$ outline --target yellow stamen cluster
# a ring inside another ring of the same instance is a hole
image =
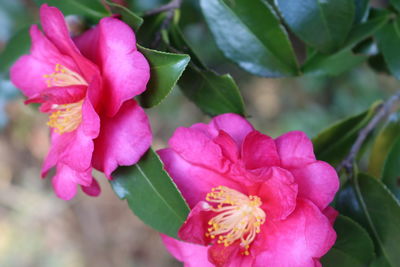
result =
[[[88,85],[87,83],[82,76],[75,72],[67,68],[60,64],[56,64],[54,73],[47,75],[47,74],[43,76],[46,80],[47,86],[50,87],[61,87],[75,85]]]
[[[55,133],[56,132],[61,134],[66,132],[70,132],[74,130],[78,127],[81,122],[82,118],[82,114],[81,112],[83,100],[76,103],[59,105],[55,104],[52,107],[53,111],[49,117],[49,122],[48,120],[47,125],[55,129]]]
[[[212,239],[217,238],[217,243],[222,244],[227,247],[240,239],[240,246],[244,249],[243,254],[245,255],[249,255],[249,249],[250,245],[254,240],[256,236],[260,231],[261,225],[265,222],[266,214],[260,207],[262,203],[259,197],[255,196],[249,196],[242,194],[242,193],[224,186],[218,186],[220,187],[213,188],[211,192],[207,194],[206,199],[211,205],[207,205],[207,209],[212,211],[218,214],[208,222],[209,226],[208,233],[204,234]]]
[[[83,99],[78,102],[65,104],[54,104],[51,108],[52,112],[47,123],[47,125],[55,129],[55,133],[56,132],[61,134],[66,132],[70,132],[74,130],[78,127],[82,120],[82,107]],[[56,64],[54,73],[48,75],[44,75],[48,87],[62,87],[78,85],[88,85],[84,78],[79,74],[75,72],[60,64]]]

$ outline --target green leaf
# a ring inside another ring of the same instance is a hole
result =
[[[390,0],[390,4],[396,8],[398,12],[399,10],[400,12],[400,0]]]
[[[131,11],[127,8],[123,6],[108,0],[106,0],[107,5],[110,7],[113,14],[117,14],[121,15],[121,19],[137,32],[143,22],[143,19]]]
[[[323,131],[313,138],[314,151],[318,159],[329,162],[330,164],[335,165],[341,162],[347,154],[357,137],[359,132],[371,119],[375,113],[376,109],[380,103],[380,102],[373,104],[370,109],[353,117],[347,118],[334,124]]]
[[[375,177],[382,177],[383,166],[388,155],[392,147],[396,140],[400,135],[400,121],[399,114],[394,113],[391,117],[389,121],[379,133],[375,139],[374,143],[371,150],[370,155],[368,167],[368,173]],[[400,176],[400,172],[399,171],[397,176]]]
[[[369,1],[371,0],[355,0],[355,18],[356,24],[364,20],[368,13],[369,7]]]
[[[34,0],[37,5],[39,6],[46,3],[50,6],[53,6],[58,8],[62,11],[64,15],[72,15],[70,14],[86,16],[91,18],[97,21],[102,18],[111,15],[109,11],[105,7],[99,0],[67,0],[69,1],[63,0]]]
[[[13,63],[22,55],[28,53],[31,42],[29,31],[29,27],[24,27],[13,35],[0,55],[0,72],[7,72]]]
[[[190,60],[190,56],[183,54],[176,54],[163,52],[149,49],[139,46],[139,49],[149,61],[151,69],[150,80],[147,86],[147,90],[140,96],[140,102],[143,107],[148,108],[158,105],[172,90],[175,87],[176,83],[182,74]]]
[[[301,39],[308,44],[322,52],[332,52],[339,49],[344,43],[353,25],[355,13],[355,5],[354,0],[301,0],[276,0],[278,7],[290,29]]]
[[[379,49],[382,53],[389,69],[393,76],[400,80],[400,53],[398,53],[398,49],[400,46],[400,18],[399,18],[393,22],[387,24],[378,31],[375,36],[377,40]]]
[[[338,75],[359,65],[369,57],[365,55],[357,55],[352,52],[350,48],[339,52],[332,55],[327,54],[317,53],[306,61],[303,66],[302,69],[305,74],[318,75],[325,75],[334,76]]]
[[[364,174],[360,174],[354,177],[353,183],[346,188],[345,193],[339,193],[337,200],[337,207],[341,213],[354,219],[367,229],[374,241],[378,258],[382,257],[393,267],[397,266],[400,261],[400,255],[398,247],[400,243],[400,207],[399,203],[390,192],[379,180]]]
[[[334,226],[337,236],[336,242],[334,246],[322,259],[322,263],[324,267],[334,267],[338,266],[345,267],[363,267],[370,263],[374,257],[374,245],[366,230],[353,220],[345,216],[340,215],[336,220]]]
[[[399,170],[400,162],[400,137],[398,137],[391,148],[389,153],[385,161],[383,170],[382,181],[393,193],[400,201],[400,168]]]
[[[165,171],[161,162],[157,154],[151,148],[137,164],[129,167],[120,167],[116,173],[114,173],[114,178],[111,182],[113,189],[120,199],[126,199],[131,210],[144,222],[158,231],[173,237],[177,238],[177,232],[186,219],[190,210],[177,188],[169,176]]]
[[[191,66],[185,72],[179,82],[180,87],[184,94],[196,104],[203,112],[213,116],[225,113],[236,113],[245,116],[245,107],[238,87],[233,79],[229,74],[219,75],[214,72],[206,70],[200,70]]]
[[[201,0],[200,4],[204,15],[210,29],[218,46],[225,56],[235,62],[245,70],[256,75],[271,77],[289,76],[298,74],[298,66],[296,60],[295,54],[284,27],[280,24],[279,19],[269,4],[260,0],[238,0],[234,1],[226,0]]]
[[[352,47],[361,41],[371,36],[380,29],[386,24],[389,18],[388,14],[384,14],[384,15],[376,17],[361,24],[356,25],[351,31],[348,38],[345,43],[343,47]]]

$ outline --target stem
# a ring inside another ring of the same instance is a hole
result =
[[[376,109],[376,113],[370,122],[359,132],[358,136],[349,153],[345,159],[340,163],[336,169],[338,173],[344,168],[351,176],[353,171],[352,167],[355,159],[359,150],[361,149],[362,145],[367,137],[384,118],[391,113],[391,111],[395,105],[400,99],[400,91],[398,91]]]
[[[145,12],[144,16],[149,16],[164,12],[168,11],[171,12],[172,10],[172,12],[176,9],[180,8],[181,4],[182,4],[183,0],[172,0],[171,2],[158,8],[153,9],[146,12]]]

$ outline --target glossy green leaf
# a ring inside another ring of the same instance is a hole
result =
[[[336,220],[334,226],[337,236],[336,242],[333,248],[323,257],[321,261],[324,267],[334,267],[338,266],[345,267],[361,267],[366,266],[374,259],[374,245],[366,230],[362,228],[359,224],[347,217],[340,215]]]
[[[298,74],[298,68],[294,51],[284,28],[280,23],[278,17],[267,2],[260,0],[237,0],[233,1],[227,0],[201,0],[200,4],[204,15],[210,29],[218,46],[225,56],[232,60],[248,72],[258,75],[268,77],[290,76]]]
[[[368,167],[368,173],[375,177],[382,177],[383,166],[388,155],[393,145],[396,140],[400,135],[400,121],[399,114],[393,114],[390,119],[388,123],[383,128],[376,137],[370,153],[370,157]],[[400,176],[400,172],[399,171],[397,176]],[[396,166],[396,167],[400,166],[400,165]]]
[[[352,52],[350,48],[339,52],[332,55],[319,53],[316,54],[306,61],[302,68],[302,69],[305,74],[318,75],[327,75],[334,76],[338,75],[359,65],[363,62],[367,60],[368,56],[364,55],[357,55]]]
[[[7,72],[11,66],[18,58],[24,54],[28,53],[31,42],[29,31],[29,27],[24,27],[13,35],[13,36],[8,42],[6,46],[0,55],[0,72]]]
[[[372,237],[375,245],[378,258],[383,257],[388,264],[393,267],[397,266],[400,261],[400,255],[398,247],[400,243],[400,207],[399,203],[392,194],[379,180],[365,174],[360,174],[354,177],[353,182],[338,195],[336,203],[338,208],[341,213],[352,218],[364,226]]]
[[[143,22],[143,19],[131,11],[127,8],[123,6],[113,2],[109,0],[106,0],[107,5],[110,7],[113,14],[119,14],[121,17],[121,19],[136,31],[139,29]]]
[[[67,0],[69,1],[63,0],[34,0],[37,5],[39,6],[46,3],[50,6],[53,6],[58,8],[62,11],[64,15],[72,15],[70,14],[86,16],[91,18],[95,20],[98,20],[104,17],[112,15],[110,13],[101,2],[100,0]]]
[[[189,208],[175,185],[169,176],[165,171],[161,162],[157,154],[151,148],[137,164],[129,167],[120,167],[117,172],[113,174],[114,178],[111,182],[114,192],[122,199],[126,199],[131,210],[144,222],[158,231],[176,238],[178,230],[184,222],[189,212]]]
[[[393,193],[400,201],[400,144],[400,137],[398,137],[393,144],[387,157],[385,161],[384,166],[382,177],[382,181]]]
[[[347,154],[351,148],[358,135],[358,133],[372,118],[379,103],[373,104],[369,110],[357,115],[338,122],[324,130],[313,139],[314,151],[318,159],[329,162],[330,164],[335,165],[341,162]]]
[[[180,87],[184,94],[196,104],[203,112],[213,116],[225,113],[236,113],[245,116],[245,107],[238,87],[233,79],[229,74],[219,75],[214,72],[205,70],[200,70],[194,67],[190,67],[185,72],[179,82]]]
[[[376,37],[378,44],[378,46],[383,55],[389,69],[393,76],[400,80],[400,53],[398,53],[398,49],[400,46],[400,18],[399,18],[393,22],[387,24],[383,27],[376,33]]]
[[[389,18],[389,14],[384,14],[384,15],[376,17],[361,24],[356,25],[351,31],[348,38],[343,46],[351,48],[352,47],[361,41],[371,36],[380,29],[386,24]]]
[[[158,105],[172,90],[185,69],[190,60],[190,56],[183,54],[176,54],[163,52],[140,47],[139,49],[149,61],[151,69],[150,80],[147,86],[147,90],[140,96],[140,102],[143,107],[148,108]]]
[[[355,5],[354,0],[301,0],[276,0],[278,7],[284,19],[290,28],[298,37],[311,46],[323,52],[332,52],[339,49],[344,43],[353,25],[355,13]]]
[[[364,20],[366,17],[368,13],[369,8],[369,4],[370,0],[354,0],[355,2],[355,19],[356,23],[358,23]]]

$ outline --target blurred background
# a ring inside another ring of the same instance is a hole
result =
[[[35,107],[24,105],[22,96],[9,80],[7,70],[0,74],[0,267],[95,267],[117,266],[121,267],[136,266],[182,266],[165,251],[157,233],[145,225],[131,213],[126,203],[118,199],[105,178],[100,173],[95,174],[101,182],[102,194],[94,199],[80,193],[70,202],[59,200],[52,191],[50,179],[40,180],[40,168],[49,146],[47,116],[38,112]],[[209,66],[221,73],[230,72],[240,86],[251,122],[260,130],[274,137],[291,130],[303,130],[311,137],[336,120],[366,110],[376,99],[386,99],[399,85],[392,77],[374,72],[365,64],[336,77],[307,77],[280,79],[267,79],[250,76],[223,57],[216,47],[197,7],[197,0],[186,0],[183,7],[181,25],[188,40]],[[153,145],[156,149],[164,146],[176,127],[187,126],[200,121],[208,122],[208,118],[176,88],[166,100],[155,108],[147,110],[155,136]],[[0,52],[12,35],[20,29],[38,22],[38,10],[33,0],[0,0]],[[135,12],[143,12],[166,2],[159,0],[133,0],[124,2]]]

